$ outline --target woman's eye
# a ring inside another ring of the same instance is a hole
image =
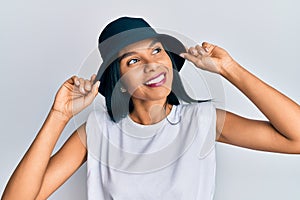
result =
[[[152,53],[152,54],[156,54],[160,52],[161,50],[161,48],[155,48]]]
[[[138,59],[131,59],[126,63],[129,65],[134,64],[138,62]]]

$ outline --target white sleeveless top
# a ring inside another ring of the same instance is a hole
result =
[[[215,154],[216,114],[215,107],[209,102],[204,103],[199,103],[174,106],[168,116],[164,120],[152,125],[144,125],[138,124],[131,120],[129,115],[117,123],[111,121],[106,111],[94,111],[90,113],[86,124],[88,156],[87,157],[87,174],[88,200],[207,200],[212,200],[214,195],[216,162]]]

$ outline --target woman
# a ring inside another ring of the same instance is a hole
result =
[[[97,76],[93,75],[90,80],[84,80],[75,76],[66,81],[58,91],[52,108],[41,130],[11,177],[1,199],[45,199],[61,185],[87,160],[88,164],[88,191],[89,199],[212,199],[214,190],[215,155],[214,146],[208,138],[213,134],[217,141],[248,148],[266,151],[288,153],[300,153],[300,127],[296,124],[300,119],[300,106],[263,82],[239,65],[223,48],[207,43],[191,47],[185,52],[181,43],[173,37],[156,33],[144,20],[135,18],[120,18],[109,24],[102,32],[99,39],[99,48],[103,61]],[[176,72],[180,70],[184,62],[183,58],[189,60],[198,68],[219,74],[228,80],[249,98],[269,120],[269,122],[247,119],[232,113],[214,109],[210,101],[200,102],[189,97],[182,88]],[[55,155],[51,157],[53,149],[61,133],[69,120],[92,102],[97,94],[98,90],[106,98],[107,112],[92,112],[87,122],[78,128]],[[155,139],[167,135],[175,140],[183,131],[185,137],[178,137],[186,143],[178,143],[172,150],[176,149],[174,157],[171,151],[164,154],[160,151],[162,157],[147,160],[146,154],[157,149]],[[122,156],[125,151],[111,157],[111,146],[106,146],[104,139],[108,138],[126,150],[140,153],[141,157]],[[135,144],[125,142],[126,137],[142,137],[145,133],[151,144],[140,145],[142,140]],[[132,134],[129,123],[140,130],[129,136],[118,135],[122,132]],[[187,105],[179,105],[180,100],[191,103]],[[82,140],[87,137],[88,150]],[[149,128],[159,133],[151,135]],[[131,149],[134,145],[138,148]],[[285,108],[279,110],[279,106]],[[146,132],[141,132],[145,128]]]

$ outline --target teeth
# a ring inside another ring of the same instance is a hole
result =
[[[147,82],[146,81],[146,85],[148,85],[158,83],[164,79],[164,74],[163,74],[158,77]]]

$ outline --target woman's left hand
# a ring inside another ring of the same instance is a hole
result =
[[[180,54],[182,57],[190,61],[197,67],[201,69],[209,71],[215,73],[222,74],[223,69],[224,69],[231,65],[235,63],[235,62],[232,58],[228,53],[228,52],[221,48],[215,45],[205,42],[203,42],[202,45],[203,46],[197,45],[195,47],[191,47],[187,49],[187,53],[184,53]]]

